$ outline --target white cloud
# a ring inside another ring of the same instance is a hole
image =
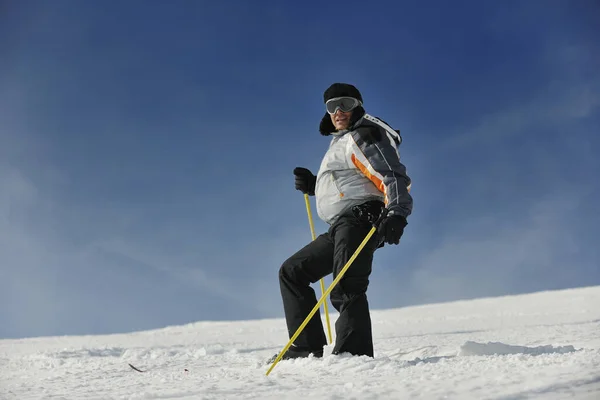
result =
[[[410,284],[411,292],[422,302],[493,295],[497,295],[521,288],[542,288],[551,284],[560,284],[569,272],[568,260],[575,260],[581,249],[570,227],[569,218],[577,211],[579,203],[575,195],[568,198],[546,198],[531,206],[526,218],[520,221],[504,221],[500,218],[486,217],[474,221],[467,227],[459,228],[455,235],[448,235],[440,245],[432,249],[417,262]],[[533,279],[537,281],[527,282]]]
[[[57,297],[58,287],[51,266],[54,261],[53,240],[42,233],[45,229],[43,215],[39,210],[45,208],[45,202],[34,182],[28,179],[18,170],[6,165],[0,165],[0,237],[0,295],[2,299],[0,309],[6,319],[1,324],[11,330],[15,325],[25,330],[54,325],[53,317],[62,305]]]
[[[436,148],[437,152],[449,152],[486,143],[494,143],[509,140],[520,134],[527,134],[527,129],[538,129],[568,120],[584,118],[593,114],[600,106],[600,78],[585,83],[555,82],[528,101],[523,101],[493,113],[483,116],[473,127],[453,136]]]

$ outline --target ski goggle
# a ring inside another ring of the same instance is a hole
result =
[[[357,107],[362,104],[358,99],[351,97],[338,97],[330,99],[326,103],[326,108],[328,113],[332,115],[335,114],[338,109],[344,112],[349,112]]]

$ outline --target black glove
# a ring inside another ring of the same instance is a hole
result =
[[[407,224],[406,218],[400,215],[389,215],[384,218],[379,227],[379,234],[383,241],[389,244],[399,244],[402,235]]]
[[[313,196],[315,194],[316,176],[309,170],[305,168],[300,167],[296,167],[293,172],[295,176],[295,188],[303,193]]]

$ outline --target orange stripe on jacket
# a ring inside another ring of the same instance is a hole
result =
[[[371,174],[365,165],[361,163],[355,155],[356,154],[352,154],[351,159],[354,164],[367,178],[373,182],[378,190],[384,193],[386,201],[385,202],[387,205],[387,198],[386,189],[384,184],[382,180],[375,176]]]

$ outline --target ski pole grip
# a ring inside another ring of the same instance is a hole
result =
[[[386,218],[389,211],[387,207],[383,207],[385,208],[382,208],[381,212],[377,220],[374,222],[373,227],[378,228],[381,222]]]

